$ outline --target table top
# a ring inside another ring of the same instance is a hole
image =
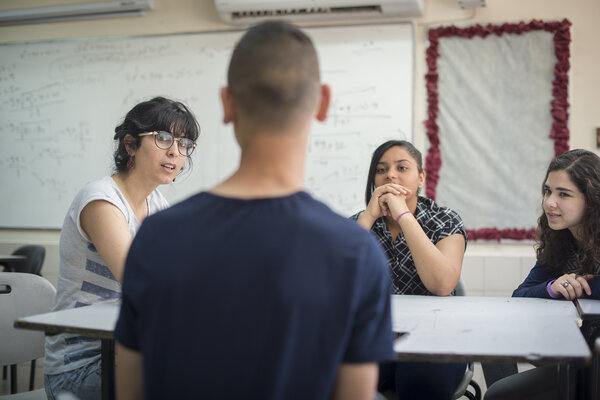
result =
[[[22,255],[4,255],[0,254],[0,262],[4,262],[17,261],[26,260],[27,257]]]
[[[600,317],[600,300],[584,299],[576,299],[575,302],[580,315],[583,318],[596,318]]]
[[[527,298],[511,298],[460,296],[445,297],[392,295],[391,300],[393,330],[401,335],[393,345],[399,360],[468,362],[473,361],[533,361],[537,360],[560,361],[588,360],[592,355],[576,323],[580,317],[573,303],[568,301]],[[67,332],[100,339],[112,339],[121,301],[112,300],[89,306],[21,318],[15,321],[15,328],[40,330],[50,334]]]
[[[394,295],[392,299],[392,320],[393,330],[401,335],[395,341],[394,348],[399,359],[418,361],[450,361],[459,362],[482,361],[509,361],[513,362],[542,360],[553,361],[563,361],[588,360],[592,355],[577,325],[578,313],[572,302],[566,301],[529,298],[513,298],[458,296],[439,297]]]
[[[15,328],[35,330],[43,331],[47,334],[68,333],[72,333],[87,337],[103,339],[112,339],[114,329],[118,316],[120,305],[120,300],[112,300],[104,302],[98,303],[88,306],[36,315],[20,318],[16,320],[14,324]]]

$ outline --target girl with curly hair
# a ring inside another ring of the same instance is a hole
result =
[[[525,280],[513,293],[513,297],[532,297],[573,300],[577,298],[600,299],[600,205],[600,158],[595,153],[585,150],[577,149],[563,153],[550,163],[542,187],[542,213],[538,220],[537,235],[537,262]],[[505,377],[492,384],[485,393],[485,400],[512,400],[516,398],[526,398],[530,400],[541,400],[558,399],[560,391],[558,371],[555,364],[549,364]],[[578,368],[569,368],[569,399],[585,391],[584,381],[589,378],[586,371]],[[584,337],[587,329],[583,329]]]
[[[543,196],[542,207],[543,211],[538,220],[537,234],[539,238],[537,248],[537,262],[525,280],[513,293],[513,297],[532,297],[565,299],[572,300],[576,298],[587,297],[600,300],[600,280],[597,276],[600,272],[600,158],[594,153],[586,150],[576,149],[562,154],[550,163],[542,189]]]

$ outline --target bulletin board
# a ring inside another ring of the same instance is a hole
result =
[[[426,160],[426,192],[428,197],[457,211],[464,222],[470,240],[534,240],[537,220],[541,213],[542,185],[547,166],[554,157],[569,149],[569,67],[570,21],[533,21],[528,22],[462,26],[437,26],[428,30],[429,45],[426,52],[428,116],[425,126],[430,145]]]

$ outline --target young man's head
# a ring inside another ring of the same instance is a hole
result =
[[[227,101],[224,97],[226,122],[234,121],[237,117],[254,128],[269,131],[285,130],[300,121],[317,116],[318,107],[321,101],[322,89],[320,82],[318,59],[316,51],[310,38],[296,27],[281,21],[272,21],[257,25],[249,29],[237,44],[232,55],[228,72],[228,94],[233,97],[236,115],[228,115]]]

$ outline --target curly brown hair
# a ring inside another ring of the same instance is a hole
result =
[[[541,263],[550,265],[562,272],[574,272],[580,274],[598,274],[600,270],[600,157],[592,152],[580,149],[575,149],[563,153],[550,163],[542,185],[542,194],[544,190],[544,186],[550,172],[557,171],[565,171],[578,189],[585,197],[585,208],[581,224],[581,240],[577,240],[568,229],[554,230],[549,227],[547,216],[543,210],[543,199],[542,203],[542,213],[538,220],[537,234],[538,238],[536,249],[538,259]]]

